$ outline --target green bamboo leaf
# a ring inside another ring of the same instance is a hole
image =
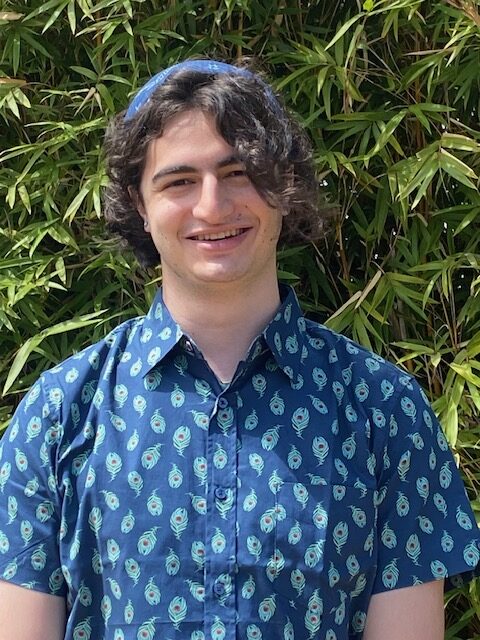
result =
[[[75,4],[75,0],[69,0],[67,10],[68,19],[70,27],[72,34],[75,34],[76,28],[76,21]]]
[[[423,112],[422,105],[410,105],[408,109],[409,112],[413,113],[427,131],[430,133],[431,131],[430,121]]]
[[[85,199],[89,194],[91,190],[91,185],[89,180],[79,191],[75,197],[69,205],[63,217],[63,221],[71,224],[78,210],[82,205]]]
[[[9,108],[14,114],[19,120],[20,118],[20,113],[17,104],[12,91],[6,95],[4,99]]]
[[[130,0],[123,0],[123,5],[127,14],[131,20],[133,17],[133,9]]]
[[[44,13],[48,12],[53,9],[59,5],[63,4],[63,0],[48,0],[47,2],[43,2],[34,10],[26,15],[25,21],[29,21]]]
[[[376,288],[383,274],[382,271],[378,270],[373,277],[368,283],[361,293],[361,294],[355,304],[355,309],[358,309],[362,304],[372,290]]]
[[[472,178],[478,181],[478,177],[473,170],[460,160],[448,152],[443,149],[440,150],[439,164],[440,168],[462,184],[474,190],[476,189],[476,185],[469,179]]]
[[[435,353],[431,355],[430,360],[433,367],[436,368],[438,367],[441,361],[442,357],[440,353]]]
[[[451,447],[455,447],[458,439],[458,429],[459,425],[458,418],[458,406],[450,399],[447,404],[447,409],[441,417],[441,422],[445,436]]]
[[[436,169],[432,175],[432,168],[434,167],[430,167],[427,172],[421,184],[420,184],[414,199],[412,203],[412,209],[415,209],[426,194],[428,190],[431,185],[433,177],[436,173]]]
[[[447,148],[451,149],[468,151],[472,151],[477,153],[480,152],[480,144],[473,139],[463,135],[457,134],[447,133],[443,133],[441,139],[440,143],[442,148]]]
[[[480,331],[477,331],[468,342],[466,346],[466,352],[469,358],[473,359],[477,357],[480,353]]]
[[[59,225],[53,225],[48,227],[47,232],[51,237],[59,243],[65,245],[70,246],[76,250],[79,251],[78,245],[72,235],[64,228],[58,224]]]
[[[465,363],[463,364],[449,363],[449,367],[464,379],[479,389],[480,389],[480,377],[472,372],[470,365]]]
[[[56,272],[59,276],[61,282],[65,285],[67,281],[66,278],[66,271],[64,259],[60,257],[56,260],[55,264]]]
[[[114,113],[115,111],[115,106],[114,101],[111,94],[105,84],[101,83],[98,83],[96,88],[109,112]]]
[[[351,308],[354,309],[354,306],[360,297],[361,297],[362,293],[361,291],[358,291],[350,297],[345,303],[330,316],[326,323],[329,327],[333,328],[332,322],[337,318],[343,315],[347,309]]]
[[[280,91],[286,86],[290,84],[299,77],[303,76],[314,70],[317,65],[309,65],[307,66],[303,66],[297,69],[285,77],[278,83],[276,85],[277,90]]]
[[[439,162],[437,154],[435,154],[423,162],[420,168],[412,178],[412,179],[406,182],[405,188],[401,189],[398,198],[406,198],[415,191],[417,191],[417,195],[414,202],[417,203],[427,190],[439,168]]]
[[[368,332],[367,332],[364,320],[360,314],[356,313],[353,317],[353,338],[359,343],[371,350],[373,349]]]
[[[363,12],[352,17],[337,30],[335,35],[330,41],[325,48],[325,52],[326,51],[336,44],[345,34],[351,27],[354,24],[363,18],[365,15]]]
[[[425,281],[421,278],[417,276],[414,276],[403,273],[397,272],[389,272],[385,274],[388,279],[392,282],[398,282],[409,283],[413,284],[424,285]]]
[[[30,214],[32,209],[31,207],[31,203],[29,195],[27,190],[24,184],[20,184],[18,188],[18,193],[23,204],[26,210],[27,210]]]
[[[480,412],[480,392],[477,385],[473,385],[467,381],[467,386],[470,398],[471,398],[478,412]]]
[[[418,305],[413,301],[417,299],[419,295],[421,300],[422,296],[413,291],[401,285],[397,284],[395,289],[395,293],[398,298],[411,308],[413,312],[427,322],[427,317],[421,306]]]
[[[31,32],[26,30],[22,30],[21,35],[21,39],[28,43],[31,48],[39,53],[43,56],[48,59],[53,59],[53,54],[47,50],[47,49],[40,40],[33,36]],[[29,14],[29,18],[32,16]]]
[[[347,66],[352,58],[357,47],[362,34],[364,31],[363,25],[359,24],[356,28],[354,32],[347,51],[344,64]]]
[[[317,78],[317,95],[320,95],[321,92],[325,82],[328,76],[331,72],[333,68],[329,65],[325,66],[318,71]]]
[[[353,100],[363,103],[364,99],[360,92],[358,88],[352,80],[348,72],[345,68],[340,66],[336,66],[335,71],[336,75],[342,86],[347,95],[351,96]]]
[[[30,355],[42,342],[45,338],[81,328],[98,323],[100,321],[100,316],[107,312],[103,309],[83,316],[73,318],[69,320],[61,322],[53,326],[43,330],[26,341],[19,350],[16,355],[8,374],[3,390],[4,395],[9,391],[17,379],[21,372]]]
[[[421,344],[407,341],[397,341],[393,343],[395,347],[396,346],[409,351],[416,356],[421,355],[429,355],[434,356],[435,352],[433,348],[426,345]]]
[[[45,33],[56,21],[62,12],[67,6],[70,0],[63,0],[55,10],[51,13],[50,17],[42,29],[42,33]]]
[[[73,65],[70,68],[70,69],[87,78],[93,82],[96,82],[98,79],[98,74],[94,71],[85,67],[81,66]]]
[[[460,223],[456,228],[454,234],[456,236],[460,234],[466,227],[472,224],[472,222],[476,222],[480,217],[480,206],[476,206],[469,209],[463,217]]]
[[[357,316],[365,329],[367,333],[368,337],[368,346],[374,351],[378,351],[379,347],[377,346],[384,344],[384,340],[370,320],[368,316],[362,307],[357,310]],[[376,349],[372,344],[370,338],[372,335],[376,340]],[[366,341],[364,344],[367,345]]]
[[[389,141],[397,127],[399,126],[405,117],[408,110],[404,109],[394,116],[389,121],[378,138],[374,146],[371,150],[367,155],[370,158],[377,154]]]
[[[279,279],[285,281],[295,281],[299,279],[299,277],[297,274],[289,272],[282,270],[278,270],[277,273]]]
[[[91,13],[93,6],[91,0],[77,0],[77,3],[80,8],[85,16],[89,18],[93,18]]]

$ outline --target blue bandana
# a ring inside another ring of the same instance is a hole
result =
[[[158,73],[149,80],[138,92],[133,99],[128,108],[125,117],[126,121],[132,119],[142,107],[146,104],[157,87],[162,85],[168,78],[174,72],[186,69],[209,75],[228,73],[234,75],[238,75],[255,79],[263,85],[266,93],[272,105],[278,109],[278,102],[269,86],[263,82],[260,78],[247,69],[240,68],[226,63],[212,60],[188,60],[176,64]]]

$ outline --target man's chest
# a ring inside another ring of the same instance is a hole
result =
[[[117,623],[126,617],[128,604],[154,613],[158,623],[177,625],[204,621],[207,610],[211,625],[219,621],[226,625],[257,619],[263,623],[280,620],[278,605],[290,612],[288,620],[299,616],[315,630],[317,607],[344,624],[346,595],[363,593],[371,579],[374,561],[375,496],[364,429],[354,429],[335,399],[322,401],[315,395],[287,391],[273,378],[257,374],[240,388],[215,392],[213,384],[202,378],[164,379],[155,388],[155,378],[147,379],[144,392],[118,384],[96,405],[92,403],[81,434],[73,440],[59,467],[65,486],[61,541],[62,564],[67,568],[74,600],[81,605],[82,588],[101,594],[105,615]]]

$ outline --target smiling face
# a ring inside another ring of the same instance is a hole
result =
[[[206,286],[245,288],[268,284],[276,285],[276,247],[281,228],[282,213],[269,206],[259,194],[246,174],[243,164],[235,156],[234,149],[220,136],[212,116],[197,110],[180,113],[169,121],[162,135],[150,144],[140,186],[139,211],[161,257],[164,290],[175,285],[180,288]]]

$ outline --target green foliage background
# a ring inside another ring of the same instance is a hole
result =
[[[101,216],[101,193],[105,178],[100,149],[108,117],[126,106],[135,89],[158,70],[188,56],[206,55],[232,60],[244,55],[257,55],[270,78],[305,124],[314,140],[318,173],[331,200],[340,203],[340,213],[323,245],[287,249],[280,254],[280,277],[294,284],[306,309],[314,316],[414,372],[429,394],[462,469],[476,512],[480,516],[480,190],[480,137],[479,116],[480,4],[478,0],[349,0],[207,0],[0,0],[0,242],[0,424],[5,427],[20,396],[41,371],[97,339],[125,318],[146,312],[161,275],[140,270],[129,255],[117,253],[115,241],[105,237]],[[480,638],[480,587],[478,582],[448,594],[448,638]]]

